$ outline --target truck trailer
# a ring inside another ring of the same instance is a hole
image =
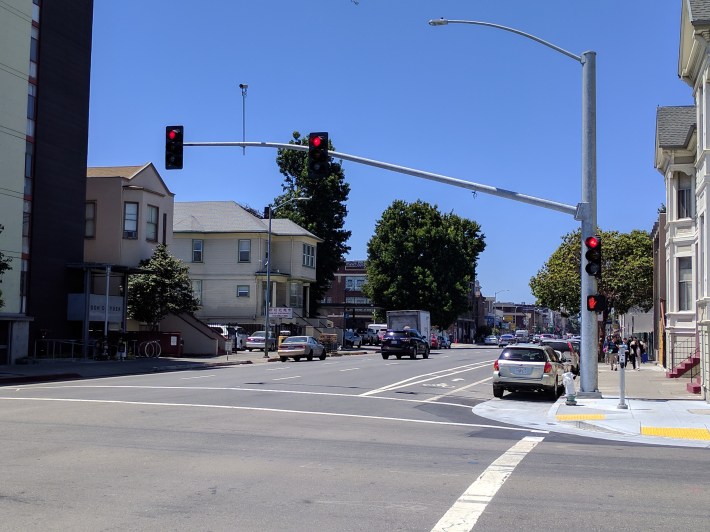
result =
[[[387,328],[394,330],[403,330],[406,328],[416,329],[423,337],[430,349],[431,347],[430,336],[431,332],[430,319],[430,312],[421,310],[395,310],[391,311],[387,311]]]

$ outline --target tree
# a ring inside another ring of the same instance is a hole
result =
[[[4,254],[0,250],[0,283],[3,275],[5,271],[12,269],[10,263],[12,259],[11,257],[5,258]],[[2,290],[0,290],[0,309],[4,307],[4,302],[2,298]],[[2,233],[4,229],[4,226],[0,225],[0,233]]]
[[[376,224],[375,233],[368,243],[367,282],[363,290],[375,305],[385,310],[402,309],[417,309],[430,311],[433,324],[446,327],[468,308],[468,297],[478,255],[485,247],[484,238],[477,223],[451,214],[441,214],[436,206],[420,201],[410,204],[397,199],[383,214]]]
[[[160,321],[171,313],[193,312],[199,309],[199,301],[193,296],[191,281],[189,277],[189,267],[183,265],[181,261],[171,255],[164,244],[159,244],[155,249],[151,258],[140,262],[141,267],[151,272],[149,273],[132,275],[129,279],[128,286],[128,317],[147,323],[151,326],[151,330],[156,330]]]
[[[310,302],[309,307],[312,315],[316,314],[318,304],[323,298],[338,269],[344,262],[345,254],[351,249],[346,245],[351,233],[343,229],[347,213],[346,202],[351,188],[345,181],[342,166],[330,158],[330,175],[325,180],[311,178],[308,174],[306,161],[307,153],[301,151],[278,149],[277,162],[280,172],[286,177],[282,186],[283,194],[274,199],[274,206],[298,196],[311,197],[311,201],[293,202],[280,208],[276,213],[278,217],[290,219],[323,240],[317,247],[316,256],[316,281],[310,285]],[[308,137],[301,138],[300,132],[295,131],[289,144],[308,145]],[[335,150],[329,140],[329,150]]]
[[[603,316],[605,320],[611,307],[618,313],[623,315],[633,307],[639,307],[646,312],[653,306],[653,244],[649,232],[634,230],[627,234],[614,231],[598,233],[602,243],[602,278],[598,283],[598,293],[607,297],[607,310]],[[571,314],[579,314],[581,302],[581,231],[577,230],[562,237],[562,243],[536,275],[530,279],[530,289],[537,300],[537,304],[553,308],[563,307]]]

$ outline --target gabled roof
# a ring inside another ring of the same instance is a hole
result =
[[[173,233],[187,233],[191,232],[204,233],[268,233],[268,221],[255,216],[234,201],[206,201],[202,202],[174,202]],[[273,218],[272,223],[272,234],[283,236],[304,236],[312,238],[318,241],[323,241],[305,229],[288,219]]]
[[[656,135],[657,139],[657,147],[663,149],[687,149],[696,127],[696,110],[694,106],[670,106],[670,107],[657,107]]]
[[[703,26],[710,25],[710,0],[687,0],[689,9],[691,25],[696,26]]]
[[[127,179],[131,179],[141,171],[149,166],[152,163],[147,163],[141,166],[122,166],[100,167],[87,167],[87,177],[102,178],[112,178],[119,177]]]
[[[143,172],[151,168],[162,186],[168,194],[174,196],[167,186],[159,173],[152,163],[148,162],[141,166],[121,166],[99,167],[87,167],[87,178],[121,178],[130,181],[137,177]],[[134,183],[129,185],[131,187]]]

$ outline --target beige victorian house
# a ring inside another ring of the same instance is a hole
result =
[[[207,201],[203,202],[178,202],[174,203],[173,244],[171,250],[174,256],[189,266],[193,289],[202,306],[195,316],[208,323],[235,324],[246,326],[251,331],[264,323],[267,270],[266,263],[269,221],[256,216],[233,201]],[[316,278],[316,246],[322,240],[289,219],[272,219],[271,240],[270,288],[272,324],[305,325],[309,310],[308,306],[310,285]]]

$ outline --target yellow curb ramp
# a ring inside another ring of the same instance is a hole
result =
[[[682,439],[703,440],[710,440],[710,432],[708,429],[700,428],[687,428],[665,427],[647,427],[641,426],[641,435]]]
[[[606,414],[560,414],[555,417],[559,421],[574,421],[597,420],[602,420],[606,419]]]

